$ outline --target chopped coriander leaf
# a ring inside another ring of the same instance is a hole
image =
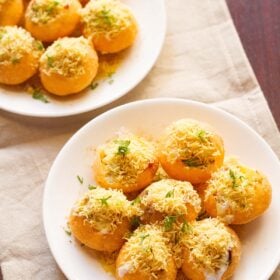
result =
[[[108,206],[108,201],[107,203],[108,199],[110,199],[112,197],[111,194],[110,196],[103,198],[100,199],[101,204],[107,206]]]
[[[36,48],[41,51],[42,50],[44,50],[44,46],[43,45],[41,42],[36,40],[35,43]]]
[[[49,68],[52,68],[54,63],[54,58],[50,56],[47,55],[47,64]]]
[[[83,178],[81,176],[77,175],[77,178],[81,185],[82,183],[83,185]]]
[[[98,84],[99,83],[92,83],[90,86],[91,89],[93,90],[97,88]]]
[[[238,185],[236,181],[236,176],[234,172],[230,169],[229,172],[230,177],[232,181],[232,187],[234,188],[238,187]]]
[[[186,166],[193,167],[199,167],[205,165],[197,158],[191,158],[187,159],[183,159],[182,161]]]
[[[202,131],[199,131],[198,135],[197,135],[201,142],[205,142],[206,141],[205,136],[206,132],[204,130],[200,130]]]
[[[113,71],[109,72],[108,72],[107,76],[108,78],[112,78],[113,74],[115,74],[115,72]]]
[[[111,26],[113,25],[113,21],[114,21],[112,16],[110,14],[110,10],[106,10],[106,8],[104,8],[104,9],[100,11],[99,17],[102,18],[103,21],[106,25]]]
[[[141,203],[141,198],[140,197],[136,197],[131,203],[131,205],[134,205],[138,203]]]
[[[39,100],[45,103],[49,103],[49,101],[44,94],[39,88],[35,88],[32,93],[32,98],[38,100]]]
[[[148,236],[149,238],[149,234],[144,234],[140,236],[141,241],[140,244],[142,245],[144,241]]]
[[[59,2],[55,0],[56,1],[54,1],[51,3],[49,5],[46,9],[47,14],[50,15],[52,14],[56,6],[57,7],[59,4]]]
[[[185,219],[182,225],[181,230],[183,233],[189,232],[191,230],[191,226],[188,224],[186,220]]]
[[[64,229],[65,233],[69,236],[71,236],[71,234],[72,234],[70,230],[66,229]]]
[[[89,190],[93,190],[97,188],[97,187],[89,184],[88,187]]]
[[[107,82],[111,85],[112,83],[113,85],[114,80],[112,79]]]
[[[11,60],[12,64],[16,64],[20,62],[20,59],[15,57],[14,56]]]
[[[130,224],[133,230],[134,229],[135,229],[141,224],[140,219],[139,217],[135,216],[131,219],[131,220]]]
[[[167,192],[166,196],[165,197],[167,198],[174,197],[174,193],[175,189],[172,190]]]
[[[119,144],[117,154],[120,155],[124,156],[125,155],[129,152],[129,148],[128,147],[130,144],[130,140],[122,140],[118,141]]]
[[[164,223],[164,227],[166,231],[168,231],[172,229],[173,224],[176,220],[176,216],[167,216],[166,218],[165,216]]]

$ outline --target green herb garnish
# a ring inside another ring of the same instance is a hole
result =
[[[187,159],[183,159],[182,161],[186,166],[193,167],[199,167],[205,165],[197,158],[191,158]]]
[[[77,178],[81,185],[82,183],[83,185],[83,178],[81,176],[77,175]]]
[[[71,236],[71,234],[72,234],[70,230],[66,229],[64,229],[65,233],[69,236]]]
[[[205,142],[206,141],[205,136],[206,132],[204,130],[200,130],[202,131],[199,131],[198,135],[197,135],[201,142]]]
[[[132,217],[132,218],[130,222],[131,227],[134,229],[136,229],[141,223],[140,218],[136,216]]]
[[[18,64],[20,61],[20,59],[15,57],[14,56],[11,60],[12,64]]]
[[[47,64],[49,68],[52,68],[54,63],[54,58],[50,56],[47,55]]]
[[[164,227],[166,231],[168,231],[172,229],[173,224],[176,220],[177,217],[175,216],[167,216],[166,218],[165,216],[164,223]]]
[[[98,83],[92,83],[90,86],[91,89],[93,90],[97,88],[98,87]]]
[[[237,181],[236,180],[236,176],[234,172],[230,169],[229,172],[230,177],[232,181],[232,187],[234,188],[238,187]]]
[[[174,197],[174,193],[175,189],[172,190],[167,192],[166,196],[165,197],[167,198]]]
[[[36,40],[35,43],[36,48],[41,51],[45,49],[44,48],[43,44],[39,41]]]
[[[182,225],[181,230],[183,233],[189,232],[191,230],[191,226],[188,224],[186,220],[185,219]]]
[[[128,147],[130,144],[130,140],[122,140],[118,141],[119,144],[117,154],[120,155],[124,156],[125,155],[129,152],[129,148]]]
[[[107,203],[108,199],[110,199],[112,196],[111,195],[107,197],[105,197],[100,199],[102,205],[108,206],[108,201]]]
[[[54,1],[51,3],[49,5],[46,9],[47,14],[50,15],[52,14],[56,6],[57,7],[59,4],[59,2],[55,0],[56,1]]]
[[[34,99],[42,101],[44,103],[49,103],[49,101],[44,94],[41,89],[37,88],[33,90],[32,97]]]
[[[149,238],[149,234],[145,234],[144,236],[144,234],[140,236],[141,241],[140,244],[142,245],[144,241],[148,236]]]
[[[141,203],[141,198],[140,197],[136,197],[131,203],[131,205],[135,205],[136,204]]]
[[[88,187],[89,190],[93,190],[97,188],[97,187],[89,184]]]

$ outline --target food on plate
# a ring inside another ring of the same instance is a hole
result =
[[[41,82],[48,91],[54,94],[62,96],[78,93],[79,92],[88,86],[96,75],[98,67],[98,58],[96,53],[91,44],[92,43],[83,37],[75,38],[67,38],[67,37],[58,40],[48,47],[46,51],[42,56],[40,60],[40,74]]]
[[[266,177],[258,171],[244,165],[234,158],[230,158],[225,161],[223,166],[213,174],[211,178],[207,183],[207,187],[205,193],[204,205],[208,214],[213,217],[218,217],[228,224],[242,224],[247,223],[253,220],[263,213],[269,206],[271,201],[272,192],[270,184]]]
[[[11,85],[19,84],[25,81],[34,75],[38,69],[40,56],[43,54],[44,48],[41,42],[36,40],[31,36],[29,32],[20,27],[12,26],[6,26],[4,27],[0,27],[0,83]]]
[[[102,252],[103,256],[96,255],[105,269],[109,267],[118,280],[152,279],[165,280],[179,279],[202,280],[227,280],[233,275],[240,261],[241,243],[237,235],[227,224],[244,224],[261,215],[269,206],[271,199],[271,187],[266,177],[259,172],[242,164],[234,158],[224,158],[223,140],[208,125],[189,119],[181,119],[168,126],[159,141],[148,141],[122,128],[117,132],[115,137],[96,149],[96,157],[93,166],[93,173],[100,187],[93,187],[76,205],[71,213],[69,224],[74,236],[88,247]],[[183,180],[174,179],[177,175]],[[194,188],[190,181],[196,183]]]
[[[159,159],[162,166],[169,176],[175,179],[188,181],[194,184],[202,183],[209,179],[212,173],[222,165],[224,157],[224,147],[222,138],[214,132],[213,128],[206,124],[192,119],[182,119],[174,122],[166,128],[159,142]]]
[[[97,155],[93,167],[96,180],[100,185],[107,188],[120,189],[128,193],[143,189],[152,182],[159,165],[156,155],[156,149],[154,144],[141,137],[131,134],[122,135],[109,141],[103,145],[99,146],[97,150]]]
[[[183,260],[182,269],[187,278],[191,280],[199,280],[220,279],[225,280],[231,277],[239,263],[241,252],[241,244],[238,237],[235,232],[217,219],[209,218],[191,223],[191,229],[187,231],[182,241],[183,247]]]
[[[93,249],[100,251],[106,251],[111,252],[120,249],[124,242],[126,236],[129,232],[130,226],[130,219],[134,216],[139,214],[140,210],[136,205],[132,205],[121,191],[117,190],[110,190],[99,187],[94,187],[85,194],[83,198],[78,201],[72,211],[69,220],[69,225],[73,234],[80,242]]]
[[[83,32],[84,36],[91,38],[96,49],[97,50],[102,53],[115,53],[127,48],[133,44],[138,30],[136,21],[130,9],[124,4],[116,0],[97,0],[93,1],[90,1],[83,9],[81,13],[81,18],[83,25]]]
[[[172,226],[169,221],[177,222],[192,221],[196,219],[201,209],[201,201],[197,193],[189,182],[182,181],[178,181],[173,179],[164,179],[157,182],[153,183],[149,186],[141,193],[139,197],[141,206],[144,211],[144,213],[141,218],[141,221],[145,223],[153,223],[162,221],[166,227]]]
[[[168,239],[163,236],[162,230],[159,226],[153,225],[142,225],[137,229],[123,246],[118,256],[116,263],[116,278],[119,280],[151,279],[166,280],[175,280],[177,271],[168,243]]]
[[[18,24],[20,20],[23,13],[23,1],[21,0],[0,0],[0,26],[10,25],[14,25]]]
[[[27,8],[25,15],[25,28],[36,38],[42,41],[51,42],[59,38],[70,35],[76,27],[80,19],[79,12],[81,5],[78,0],[31,0]]]

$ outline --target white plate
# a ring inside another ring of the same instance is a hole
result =
[[[114,82],[110,84],[106,80],[93,90],[88,89],[83,93],[66,98],[56,98],[48,95],[49,103],[45,103],[33,99],[31,95],[23,91],[22,87],[12,87],[0,86],[0,109],[24,115],[39,117],[56,117],[73,115],[89,111],[98,108],[111,102],[119,98],[127,93],[139,83],[148,73],[154,64],[161,50],[164,41],[166,26],[166,22],[165,5],[163,0],[123,0],[132,10],[139,24],[139,33],[133,46],[126,51],[125,58],[117,70],[113,77]]]
[[[238,280],[263,280],[268,279],[278,263],[280,256],[280,190],[279,186],[280,178],[280,167],[278,159],[266,142],[248,126],[233,116],[219,109],[201,103],[177,99],[162,98],[135,102],[118,107],[99,116],[80,129],[68,142],[63,148],[57,157],[51,169],[46,183],[43,206],[43,215],[46,234],[52,252],[58,264],[68,278],[80,280],[99,279],[115,279],[104,271],[99,263],[76,242],[69,243],[69,238],[63,230],[72,205],[82,193],[86,191],[87,183],[93,183],[91,166],[94,152],[93,148],[109,139],[123,126],[135,133],[143,133],[156,137],[160,134],[164,126],[177,119],[188,117],[207,122],[212,125],[224,140],[227,154],[237,155],[243,162],[264,172],[268,177],[272,185],[273,191],[272,203],[269,209],[262,217],[247,225],[237,228],[243,244],[243,253],[240,264],[233,279]],[[76,175],[82,176],[85,182],[84,186],[79,185]]]

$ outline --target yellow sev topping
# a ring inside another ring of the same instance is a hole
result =
[[[164,143],[164,149],[160,152],[164,154],[169,162],[174,163],[177,161],[182,161],[187,167],[204,168],[214,163],[216,158],[222,153],[218,148],[213,139],[214,135],[212,132],[196,121],[188,119],[181,119],[168,126],[162,139],[162,143]]]
[[[50,46],[42,56],[40,61],[44,72],[46,75],[56,74],[67,77],[70,77],[82,75],[85,73],[85,62],[87,61],[89,49],[89,41],[83,37],[77,38],[63,38],[56,41]]]
[[[117,272],[119,276],[123,276],[127,273],[139,272],[140,271],[145,273],[150,276],[150,279],[157,279],[157,273],[162,271],[166,271],[169,259],[171,255],[170,250],[168,246],[168,239],[163,236],[162,230],[159,226],[153,225],[144,225],[146,226],[141,226],[137,229],[134,232],[125,245],[124,259],[120,267],[118,267]]]
[[[62,13],[68,9],[70,4],[69,0],[36,0],[32,2],[31,3],[26,12],[26,17],[27,17],[35,24],[45,24],[56,20]]]
[[[157,211],[164,214],[169,215],[186,215],[188,211],[188,205],[192,205],[196,212],[199,213],[201,206],[201,201],[197,193],[189,182],[185,182],[171,179],[163,179],[163,180],[156,182],[152,184],[145,190],[146,194],[141,199],[141,204],[147,207],[151,207]]]
[[[86,221],[95,229],[105,234],[113,231],[117,228],[118,224],[122,223],[124,218],[130,218],[141,213],[141,211],[137,205],[138,204],[131,204],[122,192],[118,190],[105,189],[100,187],[96,187],[86,193],[84,197],[79,201],[77,203],[73,210],[73,214],[78,216],[85,217]]]
[[[41,42],[36,40],[31,36],[29,32],[20,27],[12,26],[8,26],[4,27],[0,27],[0,65],[4,65],[15,64],[20,63],[21,59],[27,55],[31,55],[30,54],[39,60],[39,58],[43,52],[44,48]]]
[[[249,212],[252,210],[254,197],[255,196],[256,188],[262,185],[267,185],[268,183],[267,179],[262,174],[257,171],[242,165],[234,158],[228,158],[220,169],[213,173],[212,177],[208,182],[208,186],[205,192],[205,197],[206,201],[210,195],[216,198],[218,216],[227,223],[231,223],[231,217],[236,211]]]
[[[230,233],[227,229],[224,224],[217,219],[212,219],[210,218],[199,221],[196,221],[191,224],[191,230],[187,231],[182,239],[182,243],[187,249],[189,253],[190,259],[193,265],[201,269],[206,273],[211,274],[215,274],[219,271],[224,267],[228,265],[230,260],[230,251],[236,246],[235,241]]]
[[[126,186],[136,183],[139,175],[149,167],[149,165],[155,162],[155,153],[156,153],[154,145],[143,138],[138,137],[134,135],[130,135],[126,137],[124,136],[112,140],[104,145],[103,145],[98,148],[98,152],[100,157],[100,161],[102,165],[106,179],[110,182],[117,182]]]
[[[131,12],[127,6],[116,0],[97,0],[93,1],[90,1],[81,12],[82,17],[82,21],[84,24],[84,29],[87,36],[91,35],[96,36],[100,35],[105,36],[109,39],[120,33],[123,30],[130,26],[133,19]]]

